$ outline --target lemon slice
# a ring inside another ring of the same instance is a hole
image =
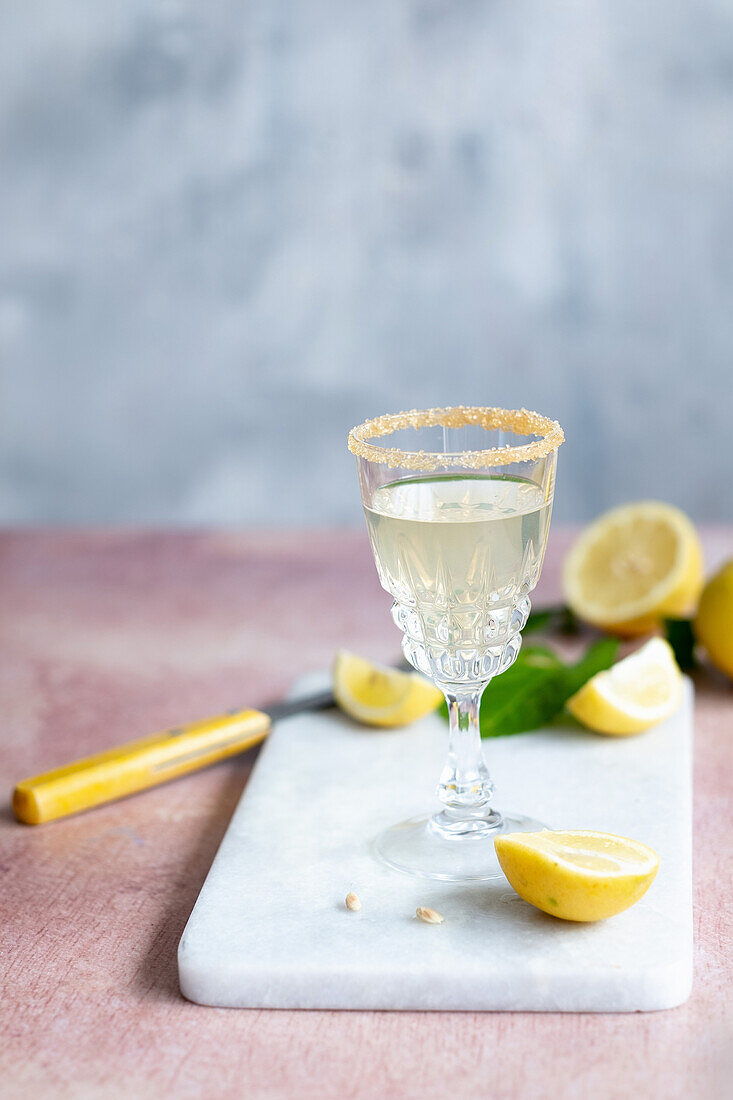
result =
[[[640,649],[616,664],[610,669],[596,674],[566,703],[569,712],[584,725],[597,732],[621,736],[641,732],[662,721],[675,711],[680,703],[682,691],[682,676],[670,645],[661,638],[653,638]]]
[[[660,502],[646,501],[619,507],[603,514],[583,532],[566,558],[563,579],[566,600],[578,617],[611,632],[632,636],[650,632],[663,616],[686,616],[694,609],[703,584],[703,567],[700,543],[692,522],[677,508]]]
[[[697,640],[704,646],[711,661],[722,671],[733,679],[733,558],[707,583],[703,591],[694,624],[694,630]]]
[[[526,901],[545,912],[566,920],[584,922],[605,919],[623,911],[639,900],[648,889],[658,870],[659,858],[652,849],[634,840],[594,831],[555,832],[544,830],[536,833],[517,833],[496,837],[495,847],[500,865],[512,887]]]
[[[340,708],[357,721],[378,727],[393,727],[405,725],[415,721],[435,709],[443,699],[442,692],[421,676],[377,665],[347,651],[339,651],[336,656],[332,672],[334,696]]]

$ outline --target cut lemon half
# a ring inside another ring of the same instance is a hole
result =
[[[610,669],[597,673],[574,695],[568,700],[566,705],[571,714],[585,726],[600,733],[622,736],[641,732],[669,717],[679,707],[682,691],[682,676],[670,645],[661,638],[653,638],[640,649],[617,663]]]
[[[579,618],[614,633],[631,636],[651,632],[663,617],[684,617],[694,610],[703,582],[703,564],[700,542],[693,524],[685,514],[673,506],[659,502],[645,501],[616,508],[602,515],[585,530],[571,549],[565,561],[563,580],[566,601]]]
[[[600,920],[616,915],[637,902],[648,889],[658,870],[659,858],[651,848],[631,839],[594,831],[555,832],[544,830],[539,832],[509,834],[495,838],[495,848],[500,865],[512,887],[526,901],[545,912],[568,921],[584,922]]]
[[[435,709],[443,700],[443,693],[427,680],[415,673],[404,672],[374,664],[365,659],[347,651],[339,651],[335,658],[332,675],[334,696],[340,708],[355,720],[372,726],[387,727],[403,726],[415,721]]]

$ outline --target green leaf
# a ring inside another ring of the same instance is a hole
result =
[[[665,633],[667,640],[674,651],[675,659],[681,670],[686,671],[693,669],[696,664],[694,653],[695,641],[691,620],[687,619],[666,618],[664,621]]]
[[[531,611],[523,632],[524,633],[537,631],[545,629],[553,620],[555,609],[538,609]]]
[[[566,669],[566,683],[568,690],[566,699],[577,692],[594,675],[611,667],[616,659],[619,647],[619,640],[606,638],[599,640],[591,645],[580,660]]]
[[[554,720],[562,710],[566,701],[592,676],[613,664],[618,650],[618,642],[611,639],[603,639],[591,645],[577,664],[565,665],[553,650],[547,647],[535,646],[522,650],[514,664],[505,672],[492,680],[483,694],[480,716],[481,735],[486,738],[513,734],[541,728]],[[444,705],[441,711],[447,720],[447,709]]]
[[[535,645],[533,646],[524,646],[520,652],[517,660],[522,664],[536,668],[545,668],[549,667],[558,668],[563,668],[563,662],[550,646]]]
[[[504,673],[494,679],[484,692],[480,715],[481,737],[491,737],[509,735],[540,727],[550,721],[561,709],[567,696],[565,692],[565,670],[562,665],[556,666],[517,661]]]
[[[574,613],[565,604],[551,607],[533,609],[530,613],[527,624],[524,628],[523,633],[539,631],[552,631],[563,634],[573,634],[578,633],[580,625]]]

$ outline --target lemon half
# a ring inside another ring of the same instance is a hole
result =
[[[347,651],[339,651],[335,658],[332,675],[334,696],[340,708],[351,717],[360,722],[377,727],[394,727],[406,725],[434,710],[443,700],[443,693],[427,680],[415,673],[404,672],[374,664],[363,658]]]
[[[593,831],[542,832],[517,833],[496,837],[495,847],[500,865],[512,887],[526,901],[545,912],[569,921],[584,922],[606,919],[623,911],[640,899],[648,889],[658,870],[659,858],[651,848],[631,839]]]
[[[679,509],[661,502],[645,501],[616,508],[603,514],[583,532],[567,556],[564,567],[563,582],[566,600],[578,617],[605,630],[622,635],[634,636],[652,631],[663,616],[682,617],[693,612],[703,584],[703,563],[700,542],[693,524]]]
[[[617,663],[610,669],[597,673],[566,704],[570,713],[584,725],[597,732],[619,736],[637,733],[650,728],[670,716],[678,707],[681,700],[683,679],[670,645],[661,638],[653,638],[640,649]]]

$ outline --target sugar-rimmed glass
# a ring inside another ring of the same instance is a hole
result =
[[[523,815],[499,811],[492,803],[493,787],[483,757],[478,719],[481,696],[489,681],[515,661],[530,608],[529,594],[538,582],[547,541],[554,490],[557,452],[564,437],[558,422],[528,411],[463,406],[386,415],[364,423],[349,433],[349,448],[356,457],[365,517],[380,582],[393,598],[392,616],[403,632],[402,651],[412,667],[432,679],[445,695],[449,713],[449,753],[436,791],[444,809],[391,826],[376,839],[377,854],[390,866],[409,873],[445,881],[479,881],[500,876],[492,839],[500,833],[543,828],[541,823]]]

